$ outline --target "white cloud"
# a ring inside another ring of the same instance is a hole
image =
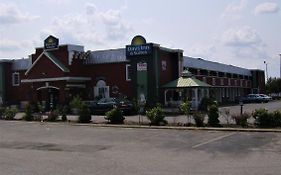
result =
[[[92,15],[96,14],[97,10],[97,8],[95,4],[91,3],[87,3],[85,9],[86,7],[86,14],[88,15]]]
[[[213,57],[214,53],[216,53],[216,46],[212,45],[195,45],[191,47],[189,47],[186,51],[185,49],[185,54],[189,55],[193,57],[198,57],[206,59],[211,59],[209,58]]]
[[[24,22],[29,21],[31,21],[39,18],[39,16],[30,15],[30,14],[20,11],[15,5],[1,4],[0,5],[0,23],[3,24],[12,24]]]
[[[246,26],[238,29],[230,29],[224,32],[221,38],[221,41],[224,47],[231,52],[232,56],[235,60],[233,60],[234,64],[236,62],[237,65],[241,64],[241,59],[243,59],[243,62],[248,64],[249,63],[254,60],[258,61],[258,62],[267,57],[266,46],[259,35],[256,31],[249,27]],[[248,65],[248,67],[255,65],[253,62],[253,65]]]
[[[20,43],[12,40],[2,39],[0,41],[0,52],[8,52],[16,50],[19,50],[21,47],[21,45],[19,44]]]
[[[228,18],[234,20],[236,20],[241,19],[241,15],[240,12],[244,10],[247,6],[248,0],[240,0],[238,4],[236,3],[232,3],[228,5],[221,16],[223,18]]]
[[[85,13],[66,15],[62,17],[56,18],[53,21],[52,27],[49,27],[41,32],[42,40],[49,35],[52,34],[63,39],[63,41],[69,43],[82,44],[86,46],[94,48],[109,47],[113,47],[117,45],[116,43],[120,43],[120,41],[127,39],[127,37],[133,29],[123,18],[120,10],[114,10],[110,9],[106,11],[101,11],[97,8],[95,4],[91,3],[87,3],[84,8],[86,8]]]
[[[237,29],[230,29],[224,32],[222,36],[222,41],[224,45],[229,46],[241,47],[246,47],[257,46],[262,44],[262,41],[260,37],[256,31],[249,27],[245,26],[244,27]]]
[[[255,7],[254,14],[258,15],[257,14],[273,13],[277,13],[279,10],[279,8],[277,4],[276,3],[266,2],[261,4],[260,4]]]

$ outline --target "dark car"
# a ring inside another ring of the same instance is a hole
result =
[[[126,99],[114,98],[102,98],[95,103],[90,106],[92,107],[90,107],[93,114],[102,114],[106,113],[106,112],[111,110],[115,107],[119,108],[124,114],[130,114],[133,110],[133,105],[130,101]]]
[[[246,96],[241,98],[240,101],[242,101],[244,103],[260,103],[265,102],[263,98],[264,97],[262,97],[258,94],[249,94]]]

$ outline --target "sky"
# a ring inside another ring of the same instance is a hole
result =
[[[141,35],[145,37],[147,41],[159,44],[164,47],[184,50],[184,56],[199,57],[208,60],[253,69],[260,69],[265,70],[267,65],[269,77],[280,77],[281,29],[281,14],[280,10],[281,0],[156,0],[144,0],[140,1],[128,0],[26,0],[0,0],[0,58],[25,58],[35,52],[35,48],[43,46],[44,39],[51,35],[59,38],[61,44],[70,44],[83,45],[86,50],[97,50],[123,48],[130,43],[134,36]]]

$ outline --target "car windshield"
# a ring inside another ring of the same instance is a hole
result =
[[[102,103],[115,102],[115,98],[103,98],[99,100],[98,103]]]

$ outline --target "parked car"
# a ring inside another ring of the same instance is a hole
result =
[[[265,101],[266,103],[270,101],[272,101],[272,97],[264,94],[257,94],[260,95],[262,98],[264,103]]]
[[[241,101],[244,103],[260,103],[264,102],[264,99],[258,94],[248,94],[247,96],[243,97],[240,98],[240,102]]]
[[[102,114],[106,113],[106,112],[111,110],[115,107],[119,108],[124,114],[129,114],[134,111],[133,110],[134,108],[132,102],[126,99],[116,98],[102,98],[95,103],[90,106],[91,110],[93,114]]]

